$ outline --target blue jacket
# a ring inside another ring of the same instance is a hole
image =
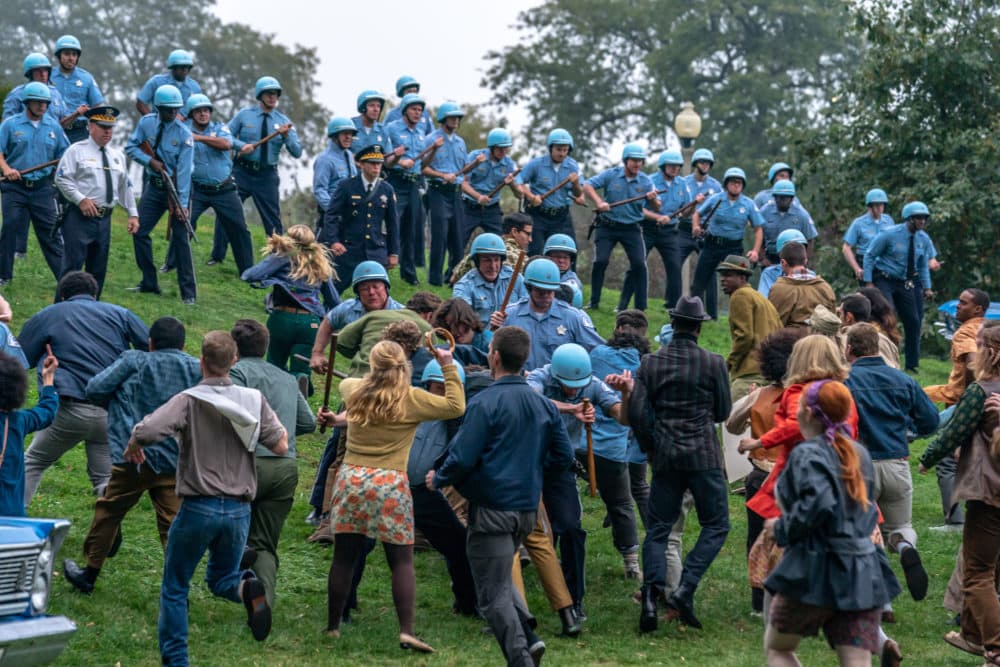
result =
[[[54,388],[42,386],[39,391],[39,400],[34,408],[6,412],[0,411],[0,435],[6,425],[7,437],[6,449],[0,469],[0,516],[26,516],[23,502],[24,488],[24,442],[27,435],[46,428],[52,423],[60,401]]]
[[[264,258],[260,262],[244,271],[240,278],[256,288],[264,288],[277,285],[284,289],[302,308],[321,318],[325,316],[326,312],[320,290],[321,284],[311,285],[303,278],[292,280],[289,276],[291,267],[291,263],[288,257],[272,254]],[[335,300],[334,307],[342,302],[332,280],[327,280],[329,289]]]
[[[437,488],[453,485],[471,504],[502,511],[536,511],[540,500],[545,471],[566,471],[573,462],[573,452],[562,419],[553,403],[535,392],[521,376],[505,376],[479,392],[469,401],[463,424],[451,442],[447,458],[437,471],[433,485]]]
[[[880,356],[860,358],[853,362],[850,375],[845,382],[854,399],[859,419],[859,439],[867,448],[873,460],[897,459],[910,456],[906,430],[911,430],[921,437],[929,435],[936,430],[939,422],[937,409],[916,381],[901,371],[888,366]]]

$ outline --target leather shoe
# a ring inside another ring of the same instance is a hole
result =
[[[254,576],[244,577],[241,595],[247,614],[247,623],[255,640],[262,641],[268,637],[271,627],[271,611],[267,601],[264,584]]]
[[[588,618],[582,605],[582,602],[578,602],[573,604],[573,611],[576,618],[578,622],[582,623],[586,622]]]
[[[70,582],[73,587],[83,593],[89,594],[93,592],[96,579],[100,571],[91,567],[81,568],[71,559],[65,559],[63,565],[63,573],[66,580]]]
[[[207,267],[208,266],[213,266],[221,263],[222,260],[210,259],[206,262]]]
[[[192,297],[188,297],[190,298],[186,298],[182,299],[182,303],[185,305],[191,306],[196,305],[196,298]]]
[[[166,273],[171,272],[175,268],[165,263],[159,267],[159,272],[162,273]]]
[[[640,632],[646,633],[651,632],[656,630],[658,625],[657,604],[658,590],[651,584],[642,585],[641,592],[641,601]]]
[[[562,623],[562,630],[559,636],[574,638],[578,637],[582,629],[573,611],[573,606],[567,606],[558,611],[560,619]]]
[[[702,629],[703,626],[694,614],[693,605],[693,590],[689,590],[685,586],[681,585],[668,599],[666,603],[669,611],[672,611],[677,618],[686,625],[695,629]]]

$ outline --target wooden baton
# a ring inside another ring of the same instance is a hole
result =
[[[588,475],[589,493],[591,497],[596,497],[597,493],[597,488],[593,442],[592,423],[584,423],[586,435],[587,447],[587,461]],[[591,404],[589,399],[585,398],[581,400],[584,412],[590,409]]]
[[[514,267],[510,282],[507,287],[503,301],[499,309],[499,312],[505,312],[506,308],[507,307],[516,283],[516,278],[521,271],[525,260],[526,254],[522,249],[519,253],[518,258]]]
[[[488,199],[491,199],[507,185],[506,176],[505,176],[503,181],[492,190],[486,195]],[[519,174],[522,169],[519,167],[512,172],[508,175],[515,177]],[[511,183],[514,181],[512,179]]]
[[[325,378],[326,380],[324,392],[323,408],[329,409],[329,402],[332,385],[332,381],[336,351],[338,333],[334,332],[331,336],[328,363]],[[320,434],[325,433],[325,424],[320,427]]]
[[[347,373],[335,369],[333,372],[333,376],[339,379],[345,379],[349,377]],[[308,364],[311,360],[311,359],[303,355],[295,353],[297,354],[293,354],[293,358],[297,360],[302,361]]]
[[[539,195],[541,201],[543,201],[553,194],[560,190],[566,185],[572,181],[574,176],[578,177],[576,173],[572,173],[561,181],[555,186],[547,191]]]
[[[646,198],[648,193],[645,193],[628,198],[607,204],[612,208],[623,205],[636,202]],[[658,195],[663,194],[668,191],[665,189],[661,190],[657,190],[654,192]]]
[[[44,163],[33,166],[23,170],[19,170],[19,174],[24,175],[28,174],[53,166],[57,165],[59,163],[59,159],[55,159]],[[0,181],[6,181],[8,180],[0,175]]]

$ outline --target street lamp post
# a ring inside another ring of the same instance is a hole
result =
[[[694,144],[701,131],[701,118],[694,109],[693,102],[684,102],[681,106],[681,111],[675,116],[674,129],[681,143],[682,154],[684,159],[682,174],[686,177],[691,171],[691,160]]]

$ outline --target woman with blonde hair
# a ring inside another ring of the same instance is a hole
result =
[[[300,387],[308,382],[311,375],[308,363],[297,360],[294,355],[310,356],[319,324],[328,309],[341,302],[333,284],[336,275],[325,247],[318,243],[312,230],[304,225],[294,225],[284,235],[272,234],[262,251],[265,256],[263,260],[243,273],[241,278],[256,288],[273,288],[268,299],[270,314],[266,323],[270,336],[267,357],[268,361],[300,377]]]
[[[411,367],[403,348],[395,342],[384,340],[373,346],[370,355],[370,372],[363,377],[346,379],[340,383],[340,393],[346,406],[347,432],[346,452],[336,478],[331,509],[331,522],[334,535],[334,555],[328,578],[328,636],[338,637],[343,608],[351,587],[353,573],[364,552],[366,538],[382,541],[392,578],[392,594],[400,626],[400,648],[430,653],[433,649],[414,635],[415,580],[413,565],[414,522],[412,498],[406,472],[409,453],[418,424],[425,421],[454,419],[465,413],[464,390],[449,349],[435,349],[435,356],[443,371],[445,396],[438,396],[410,385]],[[328,409],[320,412],[321,420],[328,421],[334,417]]]

